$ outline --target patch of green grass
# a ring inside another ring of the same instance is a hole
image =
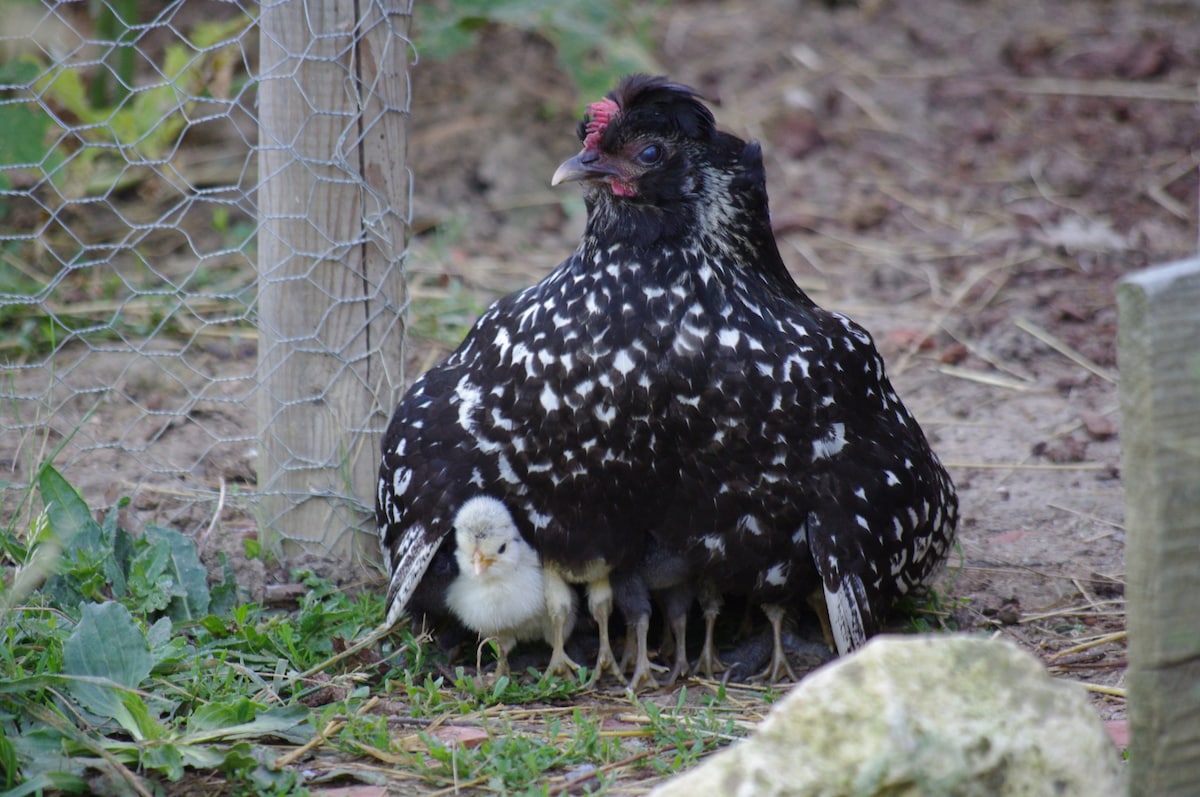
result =
[[[22,258],[19,242],[10,242],[0,249],[0,294],[12,297],[0,306],[0,363],[47,354],[70,340],[83,340],[93,343],[141,340],[169,335],[184,341],[189,337],[188,322],[195,322],[194,314],[224,318],[245,316],[253,298],[243,266],[233,263],[207,268],[183,285],[166,285],[136,250],[129,253],[136,261],[128,270],[136,279],[114,269],[76,268],[50,289],[43,283],[46,278]],[[195,310],[195,296],[207,292],[214,294],[200,311]],[[62,298],[75,295],[95,296],[86,302],[73,302]],[[248,321],[241,323],[248,332],[252,329]]]
[[[428,752],[423,758],[425,774],[431,781],[460,782],[483,781],[487,787],[505,793],[524,793],[528,790],[536,792],[534,788],[549,772],[562,771],[579,764],[597,762],[604,764],[624,757],[624,751],[615,740],[601,740],[596,723],[581,720],[570,734],[563,733],[560,722],[551,722],[532,733],[519,730],[506,723],[491,728],[488,738],[475,748],[464,748],[442,743],[431,737],[426,737]]]
[[[965,597],[953,597],[956,585],[965,564],[965,556],[960,543],[956,540],[952,548],[951,560],[947,569],[949,577],[939,589],[929,588],[905,595],[897,602],[896,615],[907,618],[909,631],[915,633],[955,632],[959,630],[954,614],[969,604]]]
[[[648,718],[648,726],[653,733],[654,740],[668,752],[666,757],[652,760],[651,767],[668,774],[684,770],[693,766],[705,755],[744,735],[729,712],[723,712],[711,701],[699,708],[688,705],[687,687],[679,689],[674,708],[661,708],[651,701],[640,702],[640,707]]]
[[[452,348],[458,345],[485,308],[476,294],[455,277],[447,280],[445,288],[438,290],[430,289],[414,290],[413,311],[408,331],[415,338],[435,343]]]
[[[968,602],[966,598],[954,597],[949,594],[931,588],[923,592],[907,595],[898,602],[896,611],[899,616],[907,618],[907,623],[910,633],[945,633],[959,630],[954,615],[957,610],[966,606]]]

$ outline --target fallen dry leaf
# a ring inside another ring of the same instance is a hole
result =
[[[483,729],[476,726],[465,726],[443,725],[431,731],[430,735],[449,747],[457,746],[466,749],[476,748],[489,738],[489,734]]]
[[[310,790],[313,797],[387,797],[388,791],[384,787],[369,785],[356,785],[354,786]]]
[[[1116,425],[1108,416],[1092,411],[1083,411],[1080,417],[1087,433],[1093,440],[1106,440],[1114,437],[1117,433]]]

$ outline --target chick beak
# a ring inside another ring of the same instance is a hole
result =
[[[551,185],[555,186],[565,182],[591,180],[614,176],[618,174],[614,167],[594,149],[585,149],[576,155],[563,162],[556,170],[551,181]]]
[[[472,554],[472,562],[475,575],[480,575],[493,564],[493,560],[489,559],[480,549],[475,549]]]

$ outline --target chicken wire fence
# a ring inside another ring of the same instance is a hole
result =
[[[51,462],[97,508],[130,496],[124,511],[195,530],[269,528],[291,552],[346,553],[373,536],[371,517],[378,442],[403,382],[404,255],[411,206],[403,140],[408,116],[411,0],[243,2],[109,0],[57,3],[18,0],[6,4],[0,26],[0,481],[3,486],[3,527],[21,524],[43,462]]]

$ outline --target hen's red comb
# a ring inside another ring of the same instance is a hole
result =
[[[587,113],[588,119],[584,144],[585,149],[596,149],[598,145],[598,140],[603,133],[610,121],[620,110],[618,104],[608,97],[587,105]]]

